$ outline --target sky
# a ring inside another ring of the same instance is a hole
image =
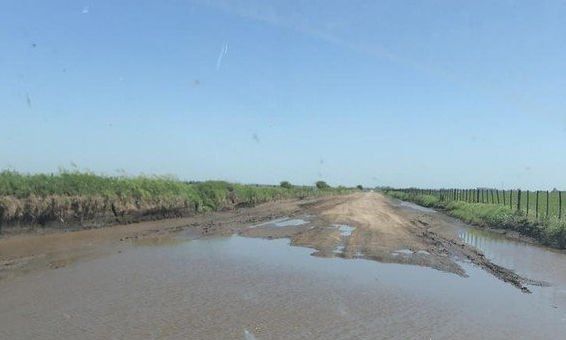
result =
[[[398,1],[195,0],[51,1],[3,0],[0,15],[0,168],[32,173],[76,169],[110,175],[171,174],[186,180],[220,179],[245,183],[278,183],[284,179],[297,184],[311,184],[320,179],[334,185],[349,185],[438,188],[443,187],[485,187],[539,189],[566,188],[566,1]]]

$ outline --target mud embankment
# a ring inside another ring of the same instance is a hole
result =
[[[140,200],[130,199],[108,198],[100,196],[63,196],[53,195],[44,197],[31,196],[26,198],[19,198],[8,196],[0,197],[0,226],[2,233],[14,233],[41,228],[80,229],[98,227],[116,224],[125,224],[139,221],[188,216],[195,214],[199,207],[189,201],[178,198],[160,198]]]
[[[170,196],[146,198],[132,198],[106,197],[93,195],[87,196],[63,196],[59,195],[39,196],[31,196],[24,198],[19,198],[11,196],[0,196],[0,235],[13,234],[31,231],[48,230],[76,230],[96,228],[113,225],[128,224],[138,222],[187,217],[206,212],[215,211],[228,211],[240,208],[250,208],[262,203],[281,200],[278,196],[258,198],[242,198],[233,193],[229,193],[224,197],[215,199],[214,204],[204,205],[198,201],[191,200],[181,196]]]

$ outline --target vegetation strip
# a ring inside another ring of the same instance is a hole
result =
[[[523,235],[531,237],[545,245],[561,249],[566,249],[566,221],[558,216],[551,216],[542,218],[538,216],[536,218],[531,214],[527,214],[525,210],[518,209],[508,204],[487,203],[475,202],[469,202],[460,200],[450,191],[446,196],[429,193],[432,191],[414,189],[407,189],[405,190],[386,190],[385,192],[391,196],[399,199],[416,203],[423,206],[442,210],[450,215],[472,224],[484,227],[497,228],[511,230],[515,231]],[[477,196],[477,190],[474,195]]]
[[[164,176],[113,177],[81,172],[63,172],[56,174],[23,174],[12,171],[2,171],[0,175],[0,232],[7,229],[14,230],[40,226],[65,227],[97,227],[110,224],[123,223],[152,219],[187,216],[202,212],[224,210],[253,205],[275,200],[347,193],[353,190],[342,187],[332,188],[325,183],[316,187],[291,185],[288,181],[282,186],[248,185],[230,183],[222,181],[186,182]]]

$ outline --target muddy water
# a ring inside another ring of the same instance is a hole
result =
[[[448,231],[456,233],[461,240],[481,250],[488,259],[499,265],[512,270],[524,277],[545,282],[549,285],[546,287],[528,286],[533,291],[533,295],[544,303],[560,309],[566,311],[566,252],[535,245],[512,239],[494,231],[486,230],[467,225],[456,219],[440,214],[433,209],[427,208],[408,202],[399,201],[399,206],[416,211],[432,214],[442,218],[448,222]]]
[[[248,339],[312,338],[316,339],[393,338],[451,339],[490,338],[559,338],[566,330],[566,310],[560,305],[557,309],[536,295],[523,294],[517,289],[468,264],[463,264],[470,277],[466,278],[423,267],[380,263],[368,260],[312,257],[310,249],[290,246],[286,239],[268,240],[234,236],[187,241],[146,243],[133,246],[105,257],[75,263],[67,267],[31,273],[0,283],[0,339],[71,339],[126,338],[219,339],[223,338]]]
[[[460,238],[467,243],[474,246],[479,249],[491,260],[495,263],[513,270],[522,276],[546,282],[550,286],[541,288],[537,287],[532,288],[533,292],[537,297],[554,306],[566,309],[566,254],[563,252],[532,245],[507,238],[503,235],[497,233],[464,226],[458,226]]]

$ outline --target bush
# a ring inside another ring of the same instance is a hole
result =
[[[363,186],[361,185],[357,185],[356,188],[360,190],[363,190]]]
[[[294,186],[289,182],[287,181],[284,181],[280,182],[280,187],[288,189],[290,189]]]
[[[324,181],[317,181],[315,184],[318,189],[328,189],[331,187]]]

